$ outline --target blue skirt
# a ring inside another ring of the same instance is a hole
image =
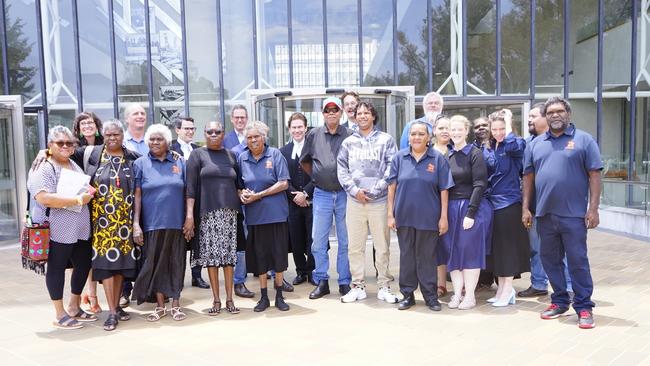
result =
[[[449,228],[448,232],[440,237],[441,241],[437,248],[438,263],[447,263],[447,271],[482,268],[485,269],[486,265],[486,255],[490,254],[491,244],[491,237],[493,213],[493,206],[487,199],[483,198],[474,219],[474,226],[468,230],[464,230],[462,226],[463,220],[466,216],[469,204],[469,199],[454,200],[450,200],[448,206],[448,222]]]

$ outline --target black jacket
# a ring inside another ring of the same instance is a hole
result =
[[[308,195],[310,200],[313,198],[314,186],[309,175],[303,170],[299,162],[299,159],[292,159],[293,141],[292,141],[279,149],[287,161],[290,178],[288,182],[289,186],[286,192],[290,202],[295,205],[293,202],[293,196],[290,192],[299,191],[305,191]]]
[[[184,156],[183,152],[181,149],[180,145],[176,139],[174,140],[173,140],[171,145],[169,149],[178,153],[182,156]],[[193,143],[190,143],[191,146],[193,150],[199,148],[199,146]]]

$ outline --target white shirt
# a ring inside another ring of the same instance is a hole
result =
[[[193,149],[190,143],[188,143],[180,139],[176,140],[179,144],[185,160],[187,161],[189,159],[190,153],[191,153]]]
[[[293,140],[293,148],[291,156],[294,159],[298,159],[301,155],[302,150],[304,145],[304,137],[303,140],[300,142]]]
[[[245,138],[244,133],[239,133],[239,132],[235,130],[236,134],[240,144],[242,144]]]

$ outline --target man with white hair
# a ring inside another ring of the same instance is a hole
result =
[[[442,111],[444,102],[442,96],[436,92],[431,92],[426,94],[423,100],[423,107],[425,114],[423,117],[407,123],[404,128],[400,140],[400,149],[408,147],[408,138],[411,125],[417,121],[424,121],[429,127],[429,133],[432,134],[434,129],[436,120]]]
[[[145,109],[141,105],[134,103],[126,104],[124,111],[124,116],[127,128],[124,137],[124,143],[127,149],[138,152],[141,156],[146,156],[149,151],[148,145],[144,139],[145,129],[147,122],[147,117]]]

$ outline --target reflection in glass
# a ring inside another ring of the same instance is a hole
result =
[[[529,94],[530,69],[530,5],[527,1],[515,0],[501,0],[501,94]]]
[[[563,12],[563,0],[537,0],[536,5],[535,41],[536,55],[536,94],[556,94],[561,93],[563,86]]]
[[[462,86],[457,74],[452,77],[451,72],[452,64],[451,66],[452,28],[452,21],[449,2],[444,0],[433,0],[431,5],[432,33],[432,43],[430,46],[430,53],[432,61],[433,85],[433,89],[436,90],[443,88],[439,91],[443,94],[462,94]],[[461,47],[460,41],[456,46]],[[453,81],[456,77],[456,82]]]
[[[392,0],[362,0],[362,10],[363,56],[363,82],[364,86],[377,86],[394,85],[393,70],[393,34],[392,29],[393,23],[392,4]]]
[[[6,31],[8,47],[7,52],[9,69],[10,89],[10,94],[22,95],[27,99],[26,105],[40,105],[40,80],[37,41],[35,10],[34,2],[15,1],[9,2],[5,1]]]
[[[245,89],[254,88],[255,83],[254,76],[252,12],[252,3],[248,1],[221,1],[221,16],[222,22],[221,26],[223,50],[222,64],[224,79],[224,96],[227,101],[226,113],[230,113],[230,105],[245,103]]]
[[[14,146],[11,114],[10,110],[0,108],[0,241],[18,238],[18,228],[16,200],[16,175],[14,163]]]
[[[75,59],[74,38],[71,1],[55,1],[53,2],[43,2],[41,9],[49,9],[42,14],[43,20],[44,43],[43,50],[48,79],[47,90],[48,104],[53,105],[59,104],[54,108],[66,108],[74,112],[77,102],[76,91],[77,77],[76,79]],[[52,38],[46,36],[53,33]]]
[[[286,0],[257,0],[256,6],[258,26],[258,41],[259,49],[258,53],[259,83],[259,88],[272,88],[289,87],[288,39],[287,20],[287,4]]]
[[[359,86],[359,61],[357,4],[348,0],[331,0],[327,1],[328,37],[328,85],[332,87]]]
[[[570,12],[571,18],[571,33],[569,41],[570,62],[569,83],[569,90],[574,93],[579,92],[594,93],[596,86],[598,51],[598,0],[575,0],[571,2],[571,8]]]
[[[323,26],[323,10],[321,1],[312,1],[292,0],[293,51],[293,65],[294,87],[298,88],[303,87],[325,87],[324,72]],[[335,18],[329,20],[331,26],[335,27],[337,23]]]
[[[495,0],[476,0],[466,9],[467,13],[467,90],[468,94],[494,94],[496,89],[496,5]]]
[[[397,21],[398,61],[398,85],[415,85],[415,94],[426,94],[428,91],[428,73],[427,58],[428,42],[427,19],[427,0],[411,0],[409,1],[398,1],[397,6]],[[392,30],[392,26],[386,30]]]

